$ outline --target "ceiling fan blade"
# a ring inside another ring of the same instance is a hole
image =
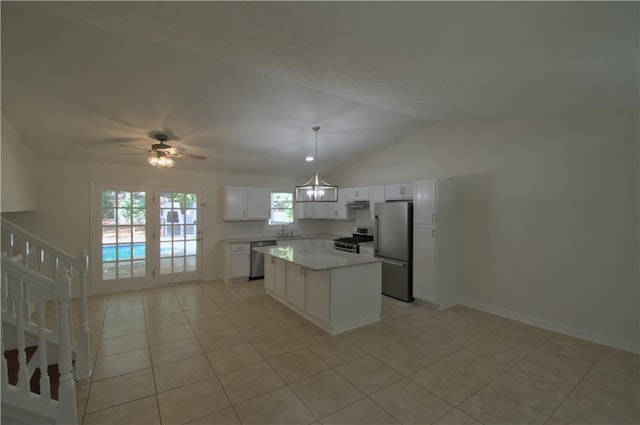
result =
[[[149,153],[147,152],[134,152],[130,153],[120,153],[117,155],[143,155]]]
[[[122,145],[123,143],[127,143],[134,142],[140,140],[145,140],[144,138],[136,137],[117,137],[113,138],[109,138],[87,142],[82,142],[77,145],[83,146],[92,145],[90,146],[111,145]]]
[[[127,148],[139,150],[147,152],[147,153],[151,151],[148,149],[133,146],[121,144],[119,145]]]
[[[170,156],[177,158],[192,159],[205,160],[206,158],[207,157],[197,155],[187,154],[174,154]]]

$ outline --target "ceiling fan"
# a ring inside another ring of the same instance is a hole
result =
[[[129,148],[141,150],[148,152],[147,162],[151,165],[160,168],[169,168],[174,166],[175,164],[174,158],[185,159],[194,159],[203,160],[207,157],[196,155],[183,153],[185,148],[177,148],[165,143],[169,138],[169,134],[162,132],[154,132],[150,135],[159,143],[152,144],[150,150],[135,147],[126,145],[121,145]]]

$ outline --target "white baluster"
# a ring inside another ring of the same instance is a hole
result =
[[[24,304],[20,298],[23,293],[22,289],[23,285],[22,281],[17,280],[17,281],[12,282],[14,288],[13,292],[19,297],[16,300],[16,326],[17,338],[18,360],[19,367],[18,380],[18,385],[26,399],[30,391],[30,375],[28,368],[25,343],[24,323],[23,306]]]
[[[36,269],[38,273],[43,274],[44,268],[45,256],[45,252],[43,248],[38,248],[38,256]]]
[[[78,258],[77,266],[78,274],[79,327],[78,334],[78,352],[76,370],[76,376],[78,379],[87,378],[91,375],[89,353],[90,347],[88,317],[87,295],[86,288],[86,275],[88,268],[88,257],[87,253],[83,251]]]
[[[71,338],[70,331],[69,308],[71,293],[71,282],[68,273],[62,271],[56,274],[54,282],[54,297],[57,301],[58,307],[58,325],[59,347],[59,371],[60,375],[59,394],[59,406],[61,414],[61,423],[77,424],[76,411],[76,404],[75,385],[72,370]]]
[[[22,302],[22,308],[24,321],[27,323],[31,322],[30,317],[29,296],[30,291],[27,285],[23,285]]]
[[[40,375],[40,393],[43,401],[47,402],[51,399],[50,388],[50,378],[48,373],[47,342],[45,336],[45,311],[44,294],[40,292],[37,292],[34,297],[38,326],[38,348]]]
[[[5,283],[7,287],[7,297],[6,310],[10,317],[15,317],[15,300],[14,293],[15,293],[13,281],[15,279],[7,273]]]
[[[12,231],[9,235],[9,240],[8,255],[11,260],[13,257],[13,253],[14,235]]]

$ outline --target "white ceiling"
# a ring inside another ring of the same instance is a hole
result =
[[[303,160],[315,148],[312,126],[319,124],[320,175],[335,173],[351,161],[409,137],[436,120],[524,118],[543,115],[593,113],[638,107],[638,3],[542,2],[2,2],[2,110],[38,157],[145,165],[143,156],[120,144],[147,148],[149,131],[167,129],[181,139],[171,143],[185,147],[188,153],[206,155],[207,161],[181,160],[176,167],[309,177],[312,166]]]

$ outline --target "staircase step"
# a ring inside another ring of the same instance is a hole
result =
[[[12,350],[6,350],[4,354],[7,361],[7,371],[9,384],[13,385],[17,385],[19,378],[19,369],[18,352],[17,348]],[[58,395],[59,379],[60,375],[58,369],[58,364],[48,365],[48,371],[50,382],[50,390],[51,398],[58,401]],[[38,366],[33,373],[30,380],[30,390],[34,393],[40,394],[40,369]],[[27,363],[30,361],[38,347],[36,346],[30,346],[25,348],[27,356]]]

